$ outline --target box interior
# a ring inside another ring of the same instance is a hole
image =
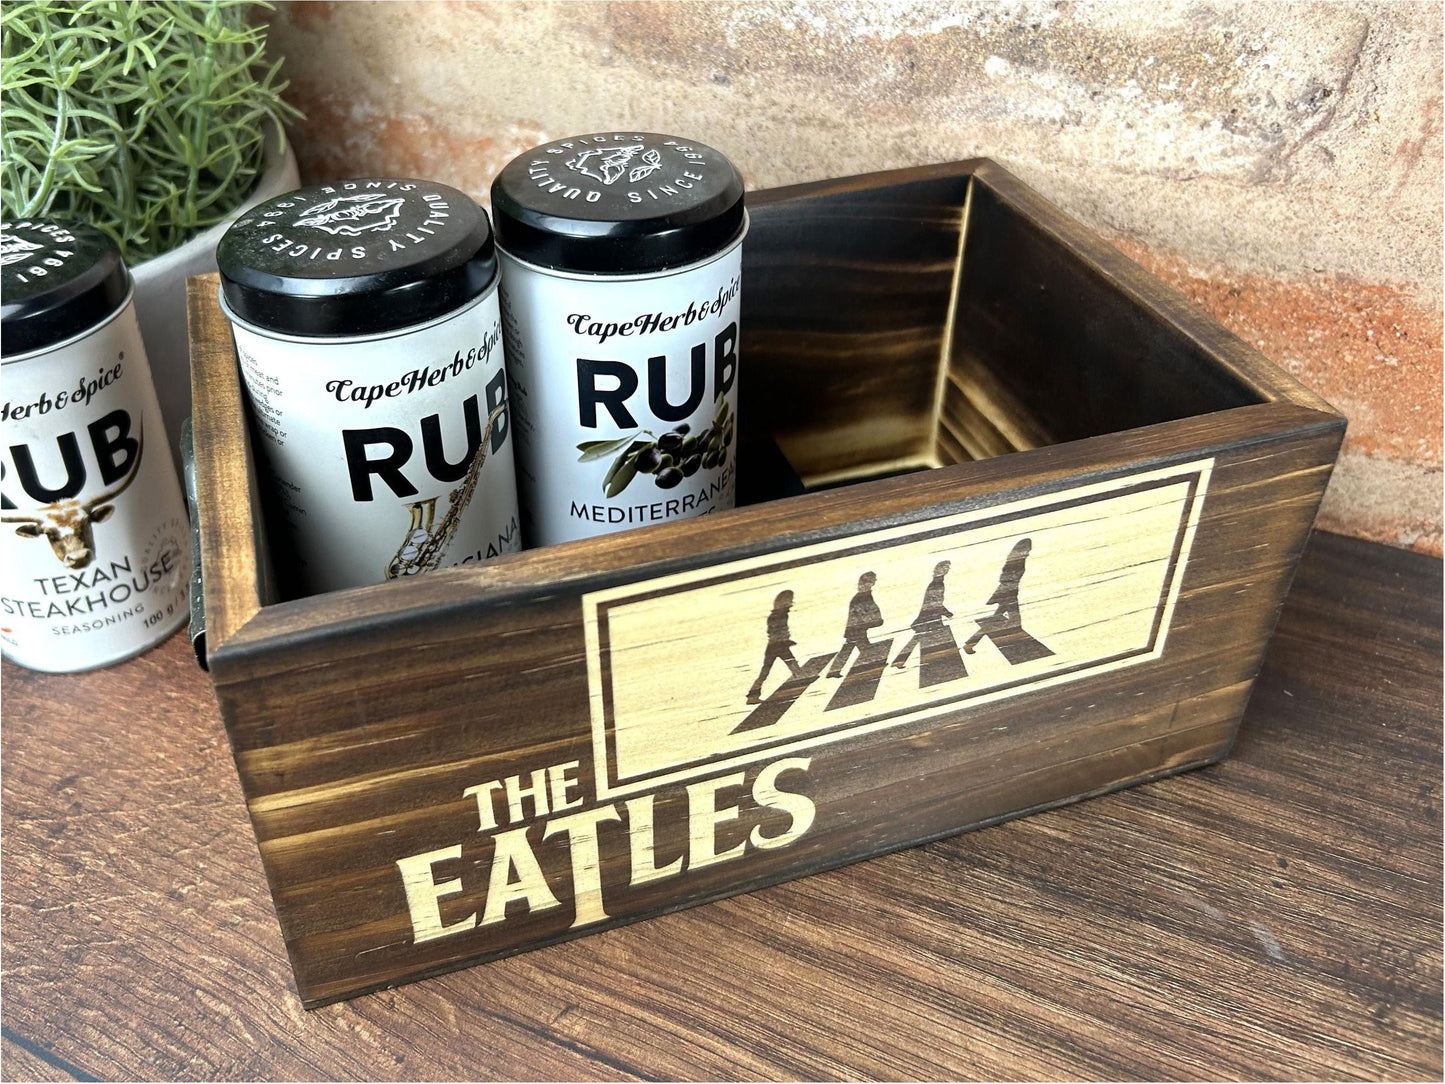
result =
[[[965,163],[902,174],[895,184],[876,176],[750,195],[751,230],[745,244],[739,418],[739,506],[971,461],[1268,401],[1259,388],[1220,364],[1216,353],[1150,307],[1158,298],[1141,298],[1139,274],[1126,288],[1108,268],[1124,258],[1083,231],[1062,232],[1059,215],[1023,206],[1017,183],[1004,192]],[[262,605],[295,597],[261,552]],[[255,526],[264,540],[266,512]]]
[[[1080,259],[1076,238],[1063,236],[1014,206],[981,176],[958,174],[753,206],[753,232],[745,246],[743,425],[772,438],[809,489],[980,459],[1267,401],[1259,390],[1218,364],[1202,344],[1163,320],[1091,259]]]

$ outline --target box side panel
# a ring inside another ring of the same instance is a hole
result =
[[[1022,477],[986,498],[930,504],[924,517],[887,516],[798,545],[762,548],[750,556],[691,560],[505,594],[481,592],[426,614],[341,623],[322,636],[283,635],[213,659],[217,688],[301,994],[311,1005],[767,884],[1219,757],[1228,747],[1339,444],[1339,422],[1291,408],[1295,429],[1194,447],[1041,485]],[[895,510],[951,471],[962,481],[982,463],[892,483]],[[1046,452],[1009,457],[1021,469]]]
[[[1114,305],[1108,295],[1129,299],[1135,312],[1126,318],[1143,322],[1141,327],[1119,326],[1119,312],[1098,312],[1087,306],[1077,313],[1084,336],[1103,346],[1108,340],[1092,334],[1086,320],[1095,315],[1122,331],[1126,344],[1148,334],[1152,323],[1162,332],[1161,353],[1130,357],[1136,370],[1130,378],[1148,382],[1157,375],[1146,368],[1149,361],[1163,362],[1162,373],[1182,377],[1197,391],[1224,393],[1231,384],[1248,389],[1250,400],[1289,403],[1325,413],[1335,413],[1329,404],[1175,290],[1167,286],[1106,241],[1084,228],[996,163],[985,161],[976,165],[977,190],[1038,237],[1047,239],[1050,263],[1062,265],[1069,271],[1057,284],[1074,283],[1081,294]],[[1185,410],[1218,409],[1233,402],[1217,402],[1211,407],[1203,398],[1185,401]],[[1017,296],[1029,308],[1038,308],[1040,299],[1029,299],[1027,292]],[[1195,356],[1208,359],[1203,368],[1193,372]],[[1162,419],[1151,417],[1129,423],[1135,425]],[[1068,306],[1069,293],[1059,294]],[[1097,431],[1115,431],[1113,425]]]
[[[1053,227],[1054,209],[1006,200],[981,174],[972,197],[941,429],[942,441],[968,442],[978,430],[970,414],[981,413],[1027,433],[1035,443],[1059,443],[1262,402],[1266,398],[1207,347],[1155,311],[1150,296],[1073,253]],[[1165,288],[1153,281],[1144,284],[1156,292]],[[1000,450],[1016,450],[1005,440]]]
[[[193,405],[193,437],[197,511],[201,526],[201,570],[204,584],[207,641],[218,646],[242,627],[264,604],[274,600],[274,578],[267,553],[254,463],[230,327],[218,305],[219,276],[213,273],[191,277],[187,282],[187,306]]]
[[[955,283],[967,174],[915,179],[861,191],[843,191],[750,206],[751,226],[744,247],[740,424],[769,431],[801,475],[812,478],[897,462],[921,462],[930,458],[936,389]]]

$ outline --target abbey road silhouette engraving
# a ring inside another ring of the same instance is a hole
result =
[[[894,640],[872,640],[868,634],[886,623],[872,592],[878,577],[869,570],[860,576],[846,613],[842,645],[835,653],[815,656],[800,665],[791,650],[796,644],[789,631],[788,616],[794,602],[793,590],[779,592],[766,619],[767,640],[762,665],[745,699],[757,707],[730,732],[735,734],[775,724],[828,667],[826,677],[842,681],[824,710],[832,711],[869,702],[876,698]],[[976,630],[961,648],[947,623],[954,616],[945,603],[946,580],[953,563],[941,560],[934,567],[917,614],[910,626],[912,635],[893,661],[893,668],[903,671],[916,648],[919,658],[919,688],[928,688],[968,677],[964,654],[974,654],[982,640],[989,639],[1011,667],[1051,656],[1055,652],[1023,628],[1019,591],[1033,543],[1029,537],[1015,542],[1000,571],[997,586],[985,604],[996,609],[976,622]],[[762,698],[763,686],[776,661],[783,661],[790,673],[767,699]]]
[[[928,687],[967,677],[967,669],[959,653],[956,639],[944,622],[954,616],[944,603],[945,579],[951,568],[951,561],[943,560],[936,565],[918,613],[911,626],[913,634],[892,664],[896,669],[903,669],[915,647],[920,650],[920,687]]]
[[[871,652],[875,645],[871,644],[868,637],[868,631],[883,624],[881,613],[872,596],[872,589],[876,582],[876,574],[870,571],[865,573],[859,578],[857,590],[849,605],[842,646],[834,657],[827,676],[831,678],[841,678],[843,667],[854,650],[861,656]]]
[[[1024,538],[1014,546],[1001,572],[998,586],[987,604],[997,606],[995,612],[978,623],[978,630],[964,643],[964,653],[973,654],[982,638],[988,637],[1011,664],[1016,665],[1054,655],[1053,651],[1023,629],[1018,596],[1019,586],[1031,548],[1031,539]]]
[[[759,673],[747,695],[747,703],[756,704],[761,703],[761,688],[775,662],[780,660],[785,663],[793,677],[797,677],[801,669],[791,650],[796,642],[791,639],[788,624],[788,615],[793,603],[794,595],[791,590],[783,590],[776,596],[766,624],[768,640],[765,656]]]
[[[883,625],[883,618],[871,592],[877,580],[876,574],[870,571],[860,576],[855,594],[849,603],[842,646],[834,656],[826,677],[833,679],[843,679],[842,669],[855,651],[858,657],[847,678],[831,699],[826,711],[869,701],[875,695],[891,645],[891,640],[874,643],[869,640],[868,631]]]
[[[1163,655],[1213,465],[1204,459],[898,524],[599,588],[582,596],[592,746],[602,795],[624,796],[732,770],[775,756],[800,755],[838,743],[867,742],[888,731],[912,732],[926,743],[934,725],[984,728],[999,702],[1154,661]]]
[[[759,704],[745,719],[731,730],[734,734],[763,728],[776,723],[807,689],[816,681],[831,658],[831,653],[811,658],[796,670],[765,700],[756,701],[750,696],[747,702]]]

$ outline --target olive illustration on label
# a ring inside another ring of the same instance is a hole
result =
[[[615,456],[602,480],[602,487],[607,497],[615,497],[624,491],[639,474],[651,476],[658,489],[671,489],[701,470],[717,470],[727,465],[735,426],[735,419],[726,398],[716,400],[713,422],[709,428],[698,434],[692,434],[688,423],[682,423],[658,436],[645,429],[619,438],[581,442],[576,446],[579,453],[578,462],[591,462]]]

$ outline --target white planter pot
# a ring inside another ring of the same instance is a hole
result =
[[[283,152],[277,133],[267,143],[265,167],[253,192],[228,218],[176,248],[132,267],[137,313],[164,420],[169,445],[178,463],[179,428],[192,409],[185,290],[186,277],[216,270],[215,247],[232,220],[256,204],[296,188],[299,182],[295,156],[288,141]]]

